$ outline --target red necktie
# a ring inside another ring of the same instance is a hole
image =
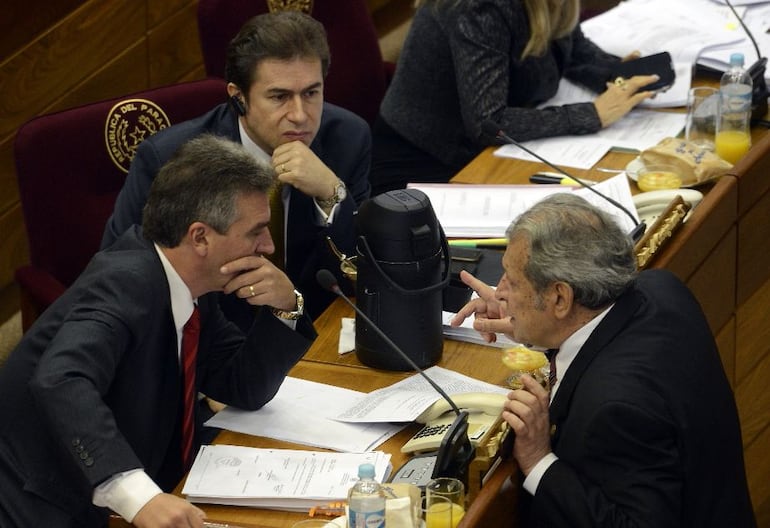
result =
[[[182,365],[183,399],[182,444],[182,459],[183,467],[186,471],[192,463],[194,430],[195,426],[194,415],[197,392],[195,388],[196,361],[200,330],[200,315],[198,306],[194,305],[193,313],[183,329],[182,344]]]

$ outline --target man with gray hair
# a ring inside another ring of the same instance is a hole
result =
[[[143,229],[135,226],[122,235],[110,248],[97,253],[77,281],[42,315],[11,354],[0,376],[0,526],[105,527],[110,509],[137,526],[203,526],[203,511],[170,493],[188,469],[202,440],[196,398],[199,391],[238,408],[257,410],[273,398],[288,371],[306,351],[316,336],[308,316],[286,315],[296,309],[294,287],[288,280],[239,286],[234,294],[253,304],[269,304],[275,309],[258,311],[246,336],[222,315],[215,293],[226,289],[273,245],[269,230],[268,192],[276,180],[272,169],[257,162],[240,144],[206,135],[187,142],[163,168],[153,182],[143,214]]]
[[[528,375],[523,376],[524,389],[510,392],[502,414],[515,433],[513,453],[524,476],[525,526],[573,527],[691,527],[756,526],[746,482],[740,429],[735,402],[708,324],[695,298],[675,276],[664,270],[637,271],[632,241],[609,216],[573,194],[555,194],[538,203],[511,224],[503,260],[504,274],[495,290],[463,271],[462,279],[480,295],[461,309],[453,324],[475,314],[474,326],[490,341],[500,332],[520,343],[550,350],[556,380],[549,392]]]

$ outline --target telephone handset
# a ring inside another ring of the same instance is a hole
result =
[[[684,201],[690,204],[691,209],[695,207],[703,198],[703,193],[693,189],[679,188],[681,189],[659,190],[654,190],[638,194],[632,197],[639,218],[645,221],[648,226],[652,226],[660,215],[665,211],[676,196],[681,196]]]
[[[501,414],[506,397],[504,394],[490,393],[464,393],[450,396],[459,409],[468,411],[468,436],[473,446],[481,439]],[[401,453],[417,453],[437,450],[456,417],[455,413],[444,399],[439,399],[414,420],[426,425],[401,447]]]

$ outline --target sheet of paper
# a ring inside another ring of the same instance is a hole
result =
[[[677,112],[665,112],[637,109],[628,114],[622,119],[597,133],[598,137],[612,144],[612,146],[640,151],[655,145],[663,139],[669,137],[676,137],[684,128],[686,120],[686,114]]]
[[[356,404],[337,416],[337,419],[348,422],[411,422],[433,403],[441,397],[431,385],[418,373],[406,379],[387,387],[371,392]],[[490,392],[507,394],[510,389],[484,382],[438,366],[432,366],[424,372],[449,395],[470,392]],[[492,355],[489,361],[496,361]],[[501,371],[505,368],[501,365]]]
[[[742,37],[739,42],[718,45],[705,48],[698,58],[696,63],[724,72],[729,66],[729,58],[732,53],[739,52],[743,53],[745,58],[745,64],[747,68],[758,59],[756,49],[744,30],[732,15],[728,15],[727,27],[735,34],[737,38]],[[754,37],[760,50],[762,58],[770,55],[770,17],[770,3],[766,1],[761,3],[757,2],[746,8],[742,18]],[[766,69],[765,78],[770,80],[770,69]],[[740,2],[733,2],[734,5],[740,5]]]
[[[728,27],[725,21],[729,13],[728,8],[705,0],[628,0],[605,12],[582,23],[581,27],[585,35],[607,52],[623,57],[637,49],[643,56],[667,50],[675,63],[693,64],[700,53],[707,46],[737,42],[743,39]]]
[[[227,445],[205,445],[200,449],[181,492],[193,502],[240,505],[286,510],[306,510],[313,505],[345,500],[349,489],[355,481],[359,464],[369,462],[375,465],[375,478],[381,482],[386,479],[390,468],[390,455],[382,452],[352,453],[341,453],[257,448]]]
[[[497,334],[495,342],[490,343],[486,342],[480,334],[473,327],[473,318],[468,318],[458,327],[452,327],[449,322],[457,314],[450,312],[443,311],[442,314],[442,330],[444,337],[455,340],[474,343],[497,348],[508,348],[517,344],[503,334]]]
[[[428,196],[434,211],[447,237],[462,238],[488,237],[492,238],[503,237],[508,226],[515,217],[548,195],[558,192],[570,192],[571,188],[566,186],[532,185],[468,185],[446,184],[418,184],[410,183],[407,187],[419,189]]]
[[[212,417],[205,425],[243,433],[293,442],[298,444],[349,452],[360,452],[374,449],[402,429],[404,424],[362,423],[355,424],[336,421],[334,417],[365,397],[365,393],[287,376],[274,398],[262,408],[256,411],[248,411],[227,407]]]
[[[528,141],[520,143],[525,147],[551,163],[561,167],[569,167],[583,169],[589,169],[594,165],[609,151],[612,146],[611,142],[604,140],[596,135],[585,135],[581,136],[561,136]],[[540,162],[538,158],[530,154],[516,145],[504,145],[493,151],[496,156]]]
[[[639,221],[638,213],[633,201],[628,179],[625,173],[622,173],[594,185],[592,188],[609,197],[621,205],[630,213],[633,218],[629,217],[626,213],[617,207],[611,204],[604,198],[585,188],[577,188],[575,192],[592,204],[611,215],[624,231],[631,232]]]

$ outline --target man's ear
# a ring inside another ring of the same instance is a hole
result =
[[[557,281],[552,286],[551,296],[552,294],[554,315],[558,318],[563,319],[571,312],[574,299],[574,292],[571,286],[565,282]]]
[[[189,226],[186,237],[188,240],[193,250],[201,256],[205,256],[209,252],[211,230],[209,226],[201,222],[194,222]]]

